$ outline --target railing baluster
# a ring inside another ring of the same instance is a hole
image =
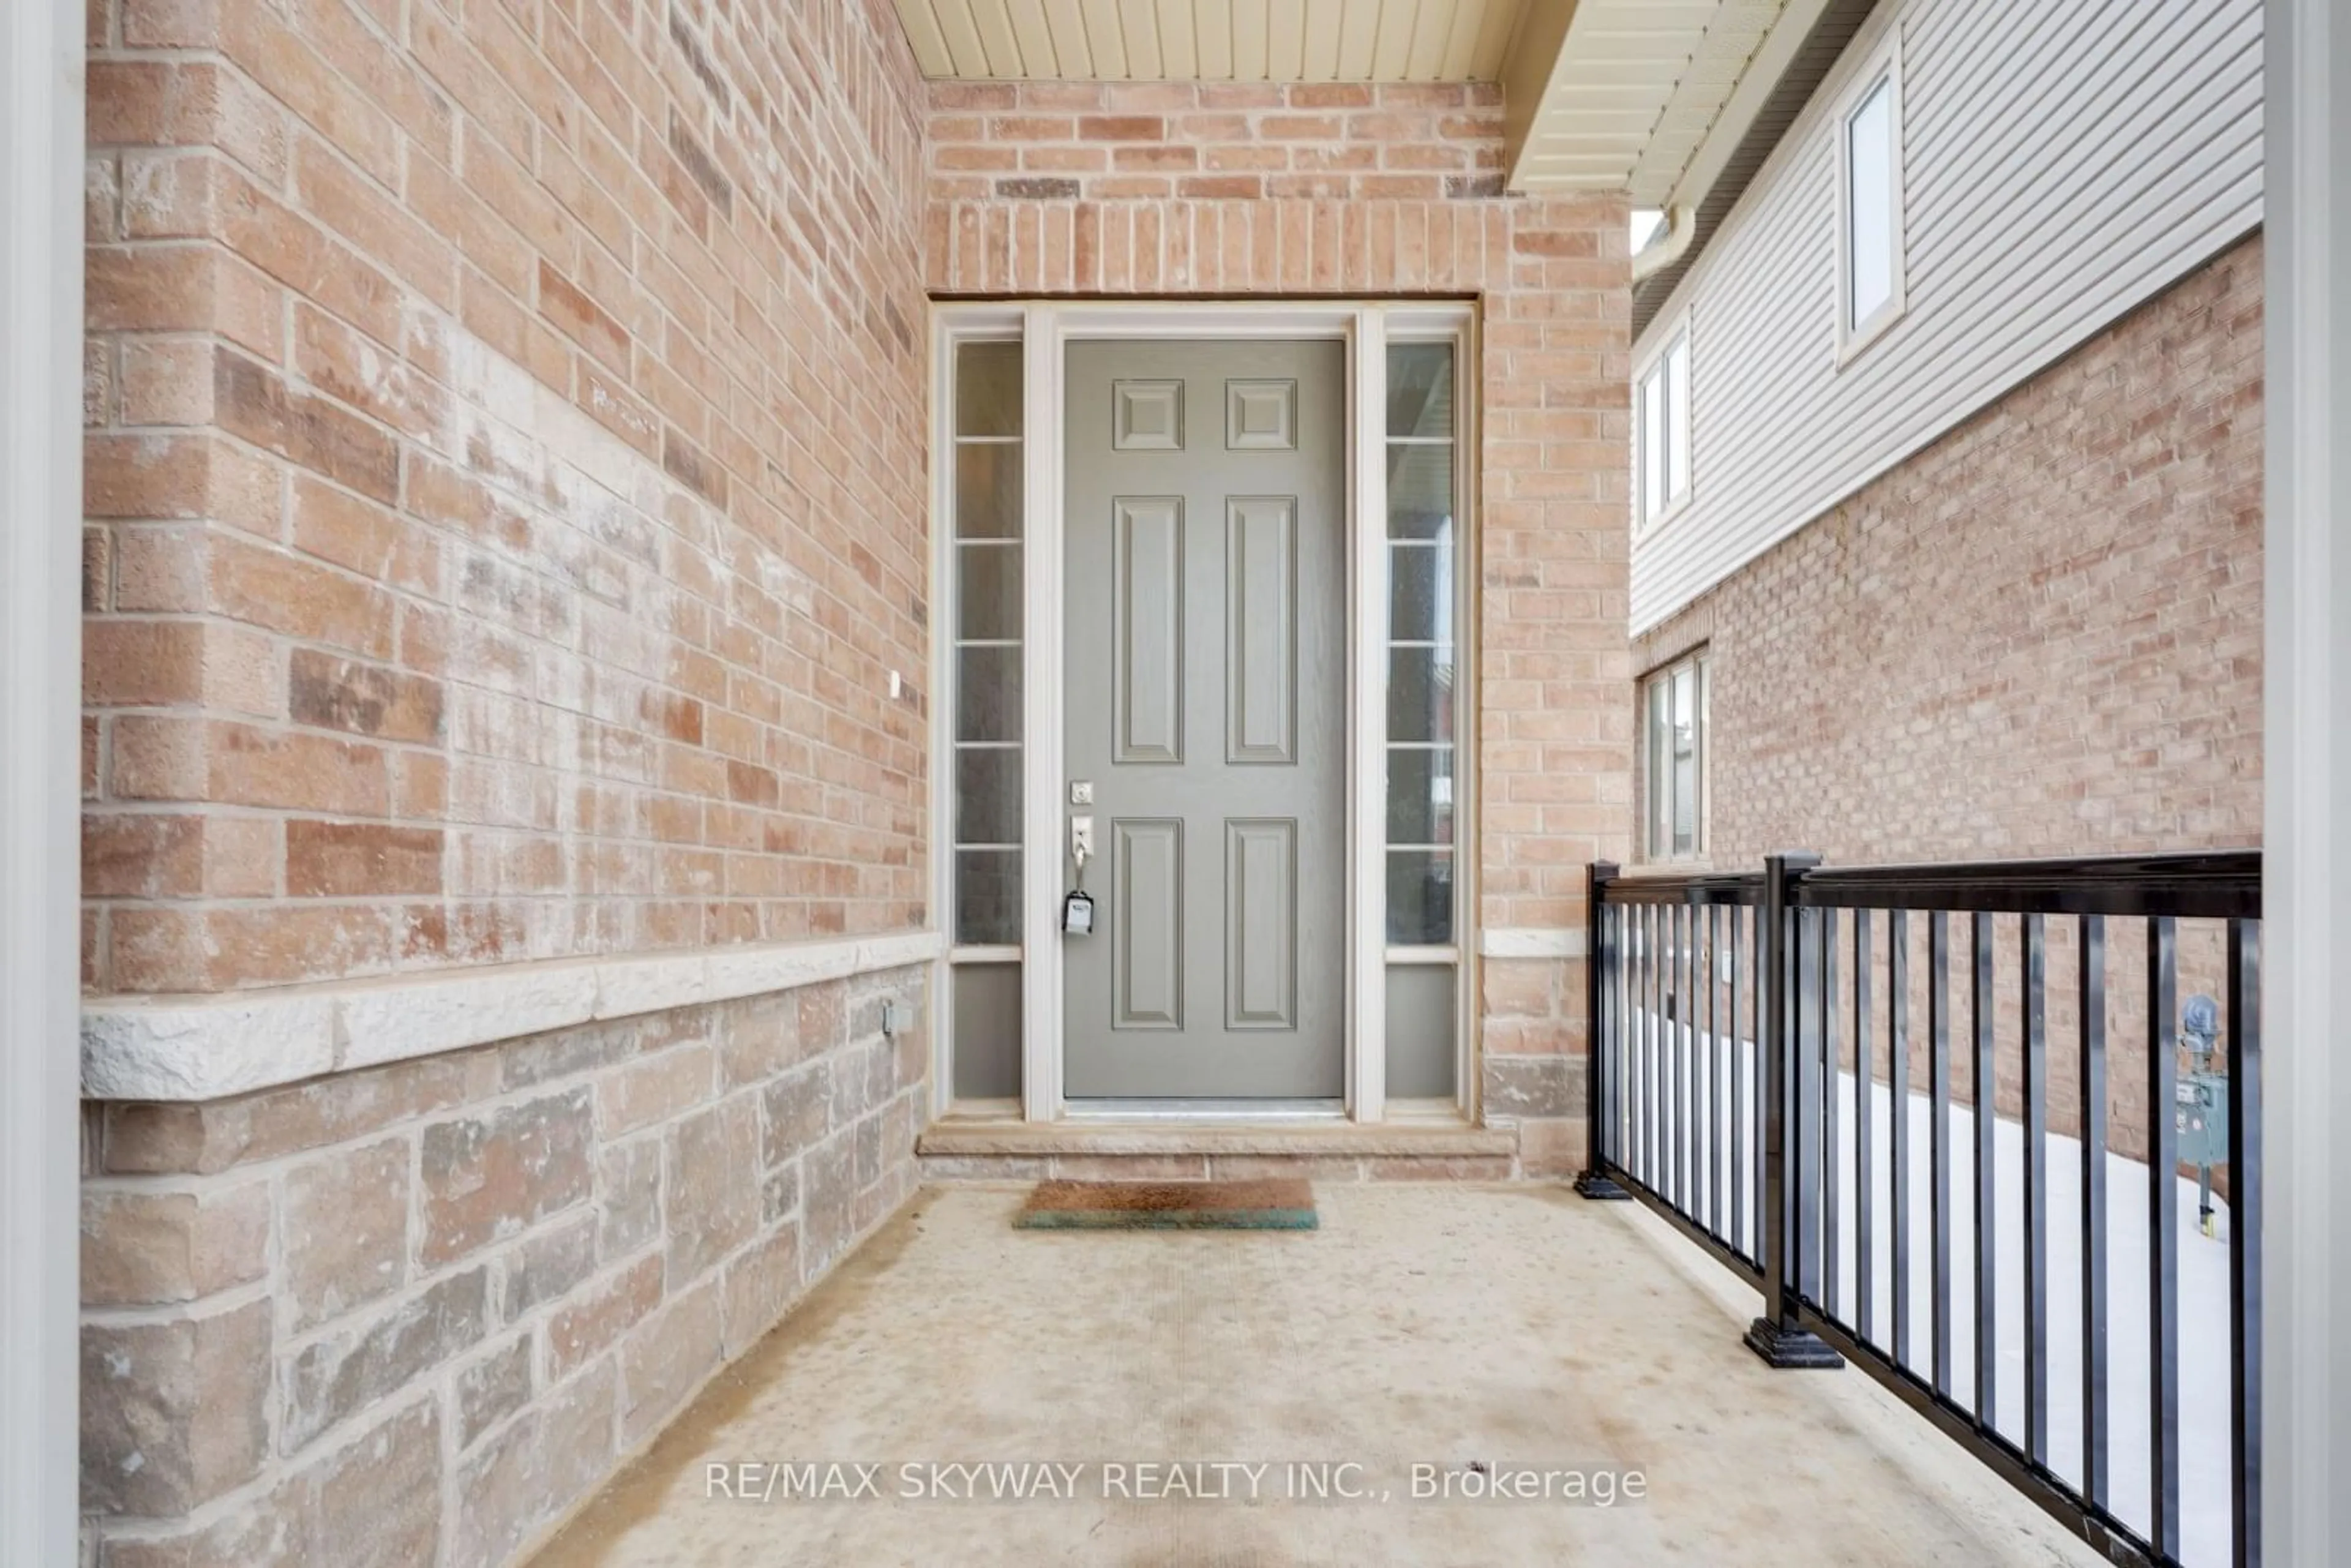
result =
[[[1978,912],[1972,921],[1973,995],[1971,1008],[1973,1035],[1975,1166],[1974,1246],[1976,1270],[1974,1350],[1976,1382],[1976,1419],[1985,1431],[1995,1430],[1997,1390],[1996,1300],[1996,1051],[1993,962],[1994,920],[1991,913]]]
[[[1678,944],[1678,905],[1661,907],[1661,1029],[1659,1059],[1660,1159],[1656,1183],[1658,1192],[1678,1207],[1677,1171],[1681,1147],[1675,1089],[1675,1062],[1681,1007],[1676,967]]]
[[[1761,1263],[1771,1222],[1767,1218],[1767,1176],[1772,1160],[1767,1136],[1766,1070],[1763,1062],[1767,1041],[1765,1013],[1771,993],[1766,974],[1765,909],[1760,904],[1751,916],[1748,936],[1747,1005],[1749,1026],[1747,1091],[1749,1101],[1747,1125],[1751,1144],[1749,1226],[1757,1261]]]
[[[1729,915],[1731,958],[1729,988],[1732,1105],[1729,1170],[1731,1233],[1735,1248],[1750,1258],[1761,1257],[1747,1227],[1748,1194],[1752,1190],[1753,1170],[1749,1162],[1748,1135],[1750,1102],[1748,1078],[1746,1040],[1750,1035],[1740,1024],[1741,977],[1750,971],[1742,943],[1744,910],[1733,904]]]
[[[1949,921],[1947,912],[1937,910],[1929,913],[1929,1025],[1931,1288],[1933,1382],[1936,1392],[1948,1399],[1952,1392],[1951,1273],[1951,1184],[1949,982]]]
[[[1660,1024],[1664,996],[1660,975],[1660,906],[1644,905],[1644,996],[1641,1067],[1643,1117],[1643,1163],[1640,1174],[1643,1184],[1656,1190],[1661,1183],[1656,1167],[1661,1145],[1659,1110],[1655,1091],[1654,1067],[1661,1040]]]
[[[1672,1112],[1677,1132],[1672,1142],[1670,1176],[1675,1204],[1686,1213],[1689,1210],[1692,1138],[1688,1087],[1688,1043],[1693,1010],[1689,959],[1689,936],[1692,912],[1687,905],[1672,906],[1673,944],[1668,960],[1673,966],[1676,995],[1672,1022],[1671,1048]]]
[[[1817,919],[1818,977],[1815,996],[1820,1053],[1818,1166],[1821,1172],[1821,1301],[1830,1316],[1839,1316],[1842,1304],[1841,1191],[1842,1147],[1838,1113],[1840,1072],[1836,964],[1838,911],[1829,908],[1812,912]]]
[[[1698,1194],[1705,1188],[1705,1127],[1699,1122],[1699,1082],[1698,1077],[1698,905],[1683,910],[1683,929],[1689,937],[1681,956],[1681,972],[1686,980],[1680,1001],[1687,1016],[1681,1026],[1681,1064],[1686,1074],[1680,1108],[1691,1129],[1683,1140],[1683,1209],[1694,1219],[1706,1211]]]
[[[1665,978],[1665,954],[1674,939],[1674,912],[1662,905],[1649,905],[1648,987],[1651,995],[1648,1014],[1648,1172],[1643,1177],[1654,1192],[1666,1192],[1665,1163],[1672,1155],[1672,1124],[1665,1113],[1665,1095],[1659,1092],[1665,1079],[1665,1010],[1674,1004],[1674,993]]]
[[[2026,1451],[2034,1461],[2048,1462],[2048,1385],[2049,1364],[2046,1268],[2046,1141],[2045,962],[2043,918],[2038,913],[2022,915],[2022,1086],[2024,1108],[2022,1195],[2025,1211],[2025,1251],[2023,1263],[2026,1364],[2025,1403]]]
[[[1634,907],[1627,905],[1614,910],[1614,936],[1618,947],[1613,970],[1614,998],[1612,1019],[1612,1089],[1614,1100],[1612,1158],[1618,1168],[1629,1174],[1633,1167],[1635,1133],[1632,1072],[1637,1002],[1634,949],[1636,940]]]
[[[1624,1002],[1623,1043],[1623,1068],[1618,1085],[1623,1103],[1625,1134],[1622,1166],[1626,1174],[1638,1179],[1642,1147],[1639,1068],[1639,1041],[1646,1026],[1646,998],[1642,984],[1643,911],[1640,905],[1628,904],[1623,911],[1621,934],[1625,946],[1621,983]]]
[[[1646,1180],[1646,1138],[1644,1071],[1646,1035],[1652,1016],[1646,979],[1649,949],[1646,905],[1634,905],[1629,911],[1635,948],[1629,977],[1631,999],[1628,1014],[1630,1031],[1627,1047],[1628,1147],[1633,1158],[1627,1168],[1636,1179]]]
[[[1897,909],[1889,912],[1887,943],[1889,1023],[1890,1200],[1892,1211],[1892,1299],[1894,1358],[1898,1366],[1909,1364],[1910,1244],[1907,989],[1908,965],[1907,912]]]
[[[1642,1074],[1643,1045],[1650,1017],[1645,980],[1646,957],[1646,907],[1632,904],[1625,910],[1630,946],[1625,977],[1626,1005],[1625,1070],[1619,1085],[1625,1100],[1626,1150],[1630,1157],[1625,1168],[1638,1179],[1646,1149]]]
[[[1856,1301],[1855,1327],[1860,1338],[1870,1339],[1875,1301],[1874,1261],[1874,1063],[1870,1026],[1871,995],[1871,917],[1868,909],[1854,911],[1854,1002],[1855,1075]]]
[[[1687,994],[1687,1109],[1689,1120],[1688,1197],[1686,1207],[1694,1222],[1705,1228],[1704,1176],[1706,1136],[1704,1112],[1703,960],[1703,905],[1694,903],[1688,906],[1688,949],[1686,972],[1690,986]]]
[[[2082,1105],[2082,1234],[2085,1240],[2083,1296],[2084,1455],[2085,1496],[2095,1504],[2105,1504],[2108,1492],[2107,1411],[2107,1221],[2105,1132],[2107,1103],[2105,1049],[2105,922],[2100,915],[2080,916],[2079,1077]]]
[[[1654,1190],[1663,1193],[1667,1185],[1664,1174],[1667,1132],[1663,1103],[1658,1092],[1659,1069],[1665,1046],[1665,1013],[1671,1001],[1665,977],[1665,956],[1668,926],[1668,913],[1662,905],[1651,905],[1646,912],[1650,928],[1648,983],[1650,991],[1644,1070],[1648,1126],[1646,1166],[1643,1181]]]
[[[1706,1224],[1711,1234],[1722,1239],[1720,1124],[1723,1105],[1718,1063],[1720,1050],[1719,1003],[1720,907],[1710,903],[1705,908],[1706,938],[1702,947],[1705,968],[1706,1022],[1702,1060],[1705,1070]]]
[[[1611,1103],[1607,1157],[1614,1171],[1631,1172],[1632,1143],[1630,1125],[1629,1064],[1634,1012],[1631,978],[1633,936],[1631,932],[1632,906],[1617,904],[1609,907],[1611,958],[1608,973],[1608,1013],[1606,1036],[1610,1051],[1609,1073]]]
[[[1659,1148],[1659,1113],[1655,1088],[1655,1065],[1661,1038],[1660,1026],[1663,995],[1660,975],[1659,907],[1651,905],[1645,907],[1645,1005],[1641,1072],[1645,1126],[1642,1181],[1655,1188],[1658,1180],[1656,1166]]]
[[[1624,912],[1632,921],[1632,963],[1625,981],[1630,993],[1625,1018],[1629,1027],[1625,1043],[1625,1142],[1633,1158],[1625,1167],[1635,1180],[1645,1180],[1648,1166],[1648,1083],[1644,1082],[1644,1065],[1648,1056],[1648,906],[1636,904]]]
[[[1607,910],[1610,959],[1604,978],[1608,988],[1605,1040],[1608,1055],[1608,1124],[1605,1155],[1611,1166],[1625,1168],[1629,1152],[1625,1081],[1625,1061],[1629,1045],[1629,1012],[1627,1007],[1627,910],[1624,905],[1611,905]]]
[[[1797,1298],[1815,1303],[1822,1301],[1820,1198],[1825,1173],[1820,1140],[1822,1097],[1820,1069],[1822,1031],[1818,992],[1820,976],[1818,952],[1821,911],[1799,908],[1792,916],[1794,934],[1791,967],[1794,969],[1789,1047],[1794,1064],[1795,1106],[1793,1142],[1794,1199],[1792,1237]]]
[[[1609,988],[1607,1020],[1609,1121],[1606,1156],[1611,1165],[1622,1168],[1627,1159],[1629,1136],[1626,1123],[1625,1066],[1629,1046],[1629,1012],[1627,1007],[1627,908],[1617,904],[1607,909],[1611,958],[1605,977]]]
[[[2261,1360],[2262,1111],[2259,929],[2252,922],[2233,918],[2228,925],[2227,1061],[2231,1113],[2229,1126],[2230,1285],[2231,1317],[2231,1462],[2232,1561],[2236,1568],[2256,1568],[2262,1554],[2260,1479],[2262,1403],[2257,1371]]]
[[[1662,1190],[1664,1184],[1666,1124],[1660,1092],[1663,1051],[1665,1043],[1666,970],[1667,910],[1653,904],[1648,911],[1650,918],[1649,966],[1651,995],[1646,1069],[1649,1130],[1647,1165],[1643,1180],[1655,1190]]]
[[[2160,915],[2148,918],[2149,1082],[2148,1092],[2151,1253],[2150,1257],[2151,1467],[2154,1492],[2152,1543],[2166,1560],[2179,1556],[2178,1316],[2178,1267],[2176,920]]]

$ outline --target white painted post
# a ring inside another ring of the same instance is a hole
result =
[[[2266,581],[2264,881],[2264,1114],[2262,1560],[2273,1565],[2340,1563],[2351,1528],[2351,1343],[2341,1324],[2351,1280],[2351,1070],[2343,1051],[2351,992],[2338,978],[2351,935],[2351,16],[2335,0],[2269,0],[2266,17]]]
[[[80,423],[85,21],[79,0],[10,0],[0,26],[0,1568],[51,1568],[77,1562],[78,1061],[78,794]]]

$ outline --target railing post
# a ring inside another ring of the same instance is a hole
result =
[[[1608,1145],[1604,1134],[1613,1118],[1609,1092],[1610,1062],[1616,1020],[1611,1007],[1607,980],[1616,958],[1604,900],[1607,884],[1620,873],[1618,864],[1599,860],[1587,867],[1586,1018],[1586,1091],[1587,1156],[1574,1185],[1579,1195],[1592,1200],[1624,1200],[1631,1195],[1607,1174]]]
[[[1784,852],[1767,858],[1763,898],[1758,923],[1764,998],[1762,1038],[1758,1043],[1763,1109],[1764,1182],[1761,1208],[1764,1310],[1743,1336],[1749,1347],[1773,1367],[1825,1369],[1842,1366],[1844,1358],[1802,1324],[1797,1305],[1808,1247],[1817,1245],[1818,1094],[1804,1092],[1811,1082],[1811,1057],[1818,1054],[1823,1000],[1804,1007],[1805,985],[1817,969],[1818,923],[1791,902],[1792,884],[1820,862],[1818,855]]]

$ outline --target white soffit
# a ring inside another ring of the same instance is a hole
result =
[[[1499,79],[1512,33],[1526,6],[1562,4],[1567,0],[893,0],[923,72],[931,78],[1260,81],[1458,81]]]
[[[1532,75],[1533,60],[1512,58],[1508,90],[1536,98],[1530,114],[1510,113],[1513,131],[1524,125],[1524,142],[1514,142],[1510,188],[1627,191],[1636,207],[1695,201],[1704,192],[1681,189],[1685,176],[1718,128],[1734,140],[1745,128],[1719,123],[1767,39],[1792,9],[1789,0],[1577,0],[1546,81]],[[1807,19],[1820,7],[1800,2],[1792,8]]]

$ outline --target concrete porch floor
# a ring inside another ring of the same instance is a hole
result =
[[[1013,1231],[1019,1188],[929,1188],[698,1400],[535,1560],[538,1568],[904,1563],[1621,1563],[2087,1564],[2095,1557],[1857,1373],[1772,1373],[1738,1343],[1755,1295],[1630,1204],[1589,1205],[1561,1187],[1318,1186],[1322,1228],[1311,1234],[1080,1234]],[[1514,1467],[1643,1473],[1647,1496],[1605,1507],[1527,1500],[1413,1500],[1415,1463],[1461,1471]],[[983,1461],[1087,1464],[1073,1500],[902,1500],[904,1462]],[[881,1500],[748,1502],[709,1494],[712,1464],[882,1461]],[[1108,1499],[1108,1463],[1270,1460],[1256,1500]],[[1388,1500],[1291,1500],[1283,1466],[1289,1461],[1356,1461],[1353,1483]]]

